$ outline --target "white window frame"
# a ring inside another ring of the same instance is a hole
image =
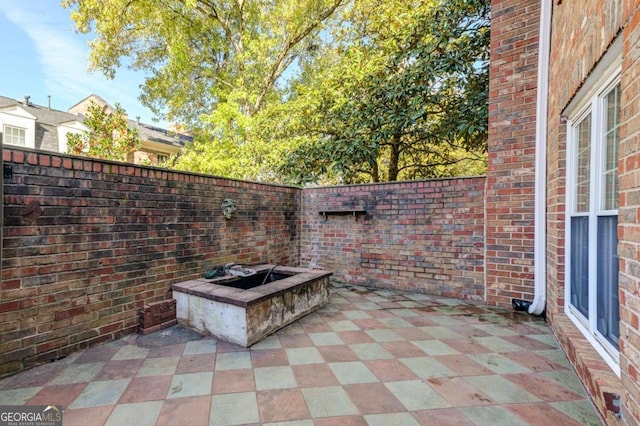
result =
[[[27,136],[28,132],[26,128],[21,127],[12,125],[5,124],[3,130],[3,144],[12,146],[27,147]],[[22,144],[13,143],[9,140],[14,138],[14,135],[9,136],[9,129],[17,131],[22,133]]]
[[[567,168],[565,224],[565,312],[594,348],[601,356],[618,377],[620,376],[619,351],[597,329],[597,243],[597,216],[618,215],[618,210],[603,210],[603,203],[602,191],[604,187],[603,174],[606,159],[604,155],[606,144],[602,138],[605,113],[606,95],[620,83],[621,68],[619,55],[615,55],[604,68],[599,66],[597,77],[588,83],[568,108],[567,133]],[[589,216],[589,226],[589,315],[588,319],[571,304],[571,217]],[[576,153],[577,127],[588,114],[591,114],[591,136],[589,206],[588,213],[576,213],[575,208],[577,203],[576,184]]]

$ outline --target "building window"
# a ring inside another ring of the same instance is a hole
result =
[[[160,165],[164,165],[168,160],[168,156],[166,155],[161,154],[157,154],[157,164]]]
[[[612,77],[583,104],[582,109],[570,120],[568,128],[567,237],[568,260],[567,269],[567,310],[569,315],[602,355],[614,363],[618,363],[619,347],[619,316],[617,235],[618,213],[618,154],[620,119],[620,88],[619,77]]]
[[[3,143],[8,145],[25,146],[26,144],[26,129],[5,125],[4,128],[4,138]]]

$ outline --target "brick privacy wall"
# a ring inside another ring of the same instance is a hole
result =
[[[629,0],[622,4],[621,17],[624,27],[623,59],[621,80],[622,98],[622,116],[621,139],[619,154],[620,202],[619,213],[619,231],[620,281],[621,351],[620,362],[622,383],[627,393],[624,403],[624,411],[627,418],[627,424],[640,424],[640,328],[639,324],[640,308],[640,3]]]
[[[13,178],[4,182],[4,230],[0,305],[0,374],[59,357],[92,344],[134,332],[139,324],[138,313],[144,304],[168,298],[170,284],[200,276],[206,267],[231,261],[246,264],[266,262],[296,266],[299,258],[299,189],[251,183],[53,154],[5,148],[3,155],[5,163],[13,167]],[[221,211],[222,200],[228,197],[237,201],[237,211],[231,220],[224,220]]]
[[[547,183],[547,317],[563,348],[588,390],[601,414],[608,424],[640,425],[638,406],[640,401],[637,372],[640,368],[640,334],[638,330],[638,313],[640,309],[638,294],[639,267],[637,246],[640,241],[637,231],[639,213],[637,192],[640,162],[636,160],[640,146],[637,133],[638,120],[637,116],[639,87],[637,81],[640,70],[632,53],[638,37],[637,12],[633,20],[634,0],[584,0],[579,2],[570,1],[554,2],[553,12],[548,102]],[[613,373],[564,313],[565,299],[565,251],[567,150],[566,141],[567,126],[561,118],[562,111],[573,98],[613,40],[624,28],[625,41],[623,51],[622,84],[622,120],[619,169],[620,183],[619,233],[621,325],[621,352],[620,356],[621,380]],[[622,420],[616,419],[604,406],[604,391],[622,395],[624,416]],[[635,33],[636,42],[631,41]]]
[[[354,284],[414,291],[478,301],[484,301],[484,177],[423,181],[304,189],[302,197],[301,233],[301,265],[317,266],[334,271],[334,278]],[[339,211],[366,210],[366,216],[330,215],[326,219],[318,213],[325,210]]]
[[[486,252],[486,268],[487,304],[508,307],[513,298],[533,301],[534,259],[534,217],[536,97],[540,0],[493,0],[491,19],[491,48],[489,110],[489,131],[486,223],[487,227]]]

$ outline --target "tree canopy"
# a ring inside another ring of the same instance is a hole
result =
[[[141,143],[137,129],[128,128],[126,115],[123,108],[119,104],[115,105],[116,111],[112,113],[108,112],[105,108],[91,101],[87,109],[87,113],[83,123],[89,130],[79,134],[67,133],[67,140],[68,154],[81,155],[102,159],[122,161],[126,161],[128,156],[140,147]]]
[[[194,131],[194,141],[173,163],[175,167],[241,178],[302,183],[365,182],[482,173],[486,146],[489,27],[489,0],[269,0],[63,0],[63,5],[70,8],[79,31],[96,33],[91,45],[91,66],[111,77],[126,57],[133,68],[145,71],[148,76],[142,88],[141,101],[170,120],[181,121]]]

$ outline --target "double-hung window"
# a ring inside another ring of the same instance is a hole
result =
[[[4,136],[3,143],[8,145],[25,146],[26,144],[26,129],[7,125],[4,125]]]
[[[619,371],[618,361],[619,349],[619,316],[617,235],[618,213],[618,153],[620,121],[620,81],[617,72],[600,79],[600,83],[583,101],[579,110],[568,121],[567,204],[567,242],[566,307],[569,316],[613,369]]]

